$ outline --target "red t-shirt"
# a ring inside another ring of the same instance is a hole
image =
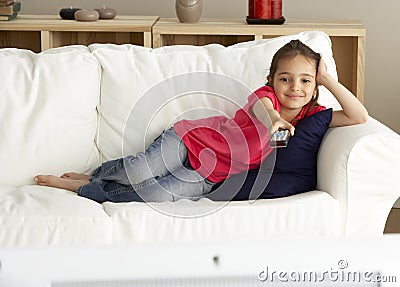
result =
[[[191,166],[205,178],[216,183],[224,180],[230,176],[239,173],[252,169],[258,168],[263,160],[270,154],[269,138],[268,129],[251,113],[251,108],[256,101],[264,97],[268,97],[272,101],[274,109],[280,112],[280,104],[271,87],[267,86],[263,86],[249,96],[247,104],[242,108],[237,110],[233,118],[229,118],[222,116],[217,116],[195,120],[183,120],[174,124],[174,129],[178,136],[182,139],[188,150],[188,156]],[[296,121],[326,108],[320,106],[311,108],[309,112],[306,114],[308,106],[305,106],[296,118]]]

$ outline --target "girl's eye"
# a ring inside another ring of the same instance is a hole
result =
[[[280,80],[283,82],[289,82],[289,79],[287,78],[281,78]]]
[[[304,78],[303,83],[310,83],[311,81],[307,79],[305,79]]]

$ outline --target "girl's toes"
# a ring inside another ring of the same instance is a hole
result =
[[[74,174],[72,173],[65,173],[60,176],[62,178],[72,178],[70,177]]]
[[[47,176],[39,175],[41,176],[36,176],[34,177],[34,181],[39,185],[45,185],[47,181]]]

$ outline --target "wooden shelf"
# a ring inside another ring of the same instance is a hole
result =
[[[282,25],[250,25],[246,23],[245,19],[202,19],[197,23],[179,23],[177,19],[171,18],[160,18],[153,27],[153,48],[164,46],[185,44],[192,45],[204,45],[214,43],[218,43],[227,46],[241,42],[268,38],[299,33],[304,31],[317,30],[323,31],[331,37],[333,53],[336,63],[340,81],[357,96],[360,101],[364,102],[364,76],[365,54],[365,44],[366,30],[360,21],[341,21],[311,20],[289,19]]]
[[[111,20],[100,20],[93,22],[81,22],[73,20],[64,20],[56,15],[25,15],[21,14],[16,19],[8,22],[2,22],[0,26],[0,48],[9,47],[13,47],[29,49],[35,52],[39,52],[47,49],[61,46],[78,44],[87,45],[94,43],[111,43],[122,44],[129,43],[148,47],[152,47],[152,27],[158,19],[158,16],[118,16]]]

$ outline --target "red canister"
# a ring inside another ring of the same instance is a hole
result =
[[[274,19],[278,19],[282,18],[282,0],[271,0],[271,18]]]
[[[254,6],[255,0],[248,0],[248,18],[253,19],[254,19],[255,15],[255,8]]]
[[[255,18],[260,19],[271,19],[272,15],[272,10],[271,1],[273,0],[255,0]]]

